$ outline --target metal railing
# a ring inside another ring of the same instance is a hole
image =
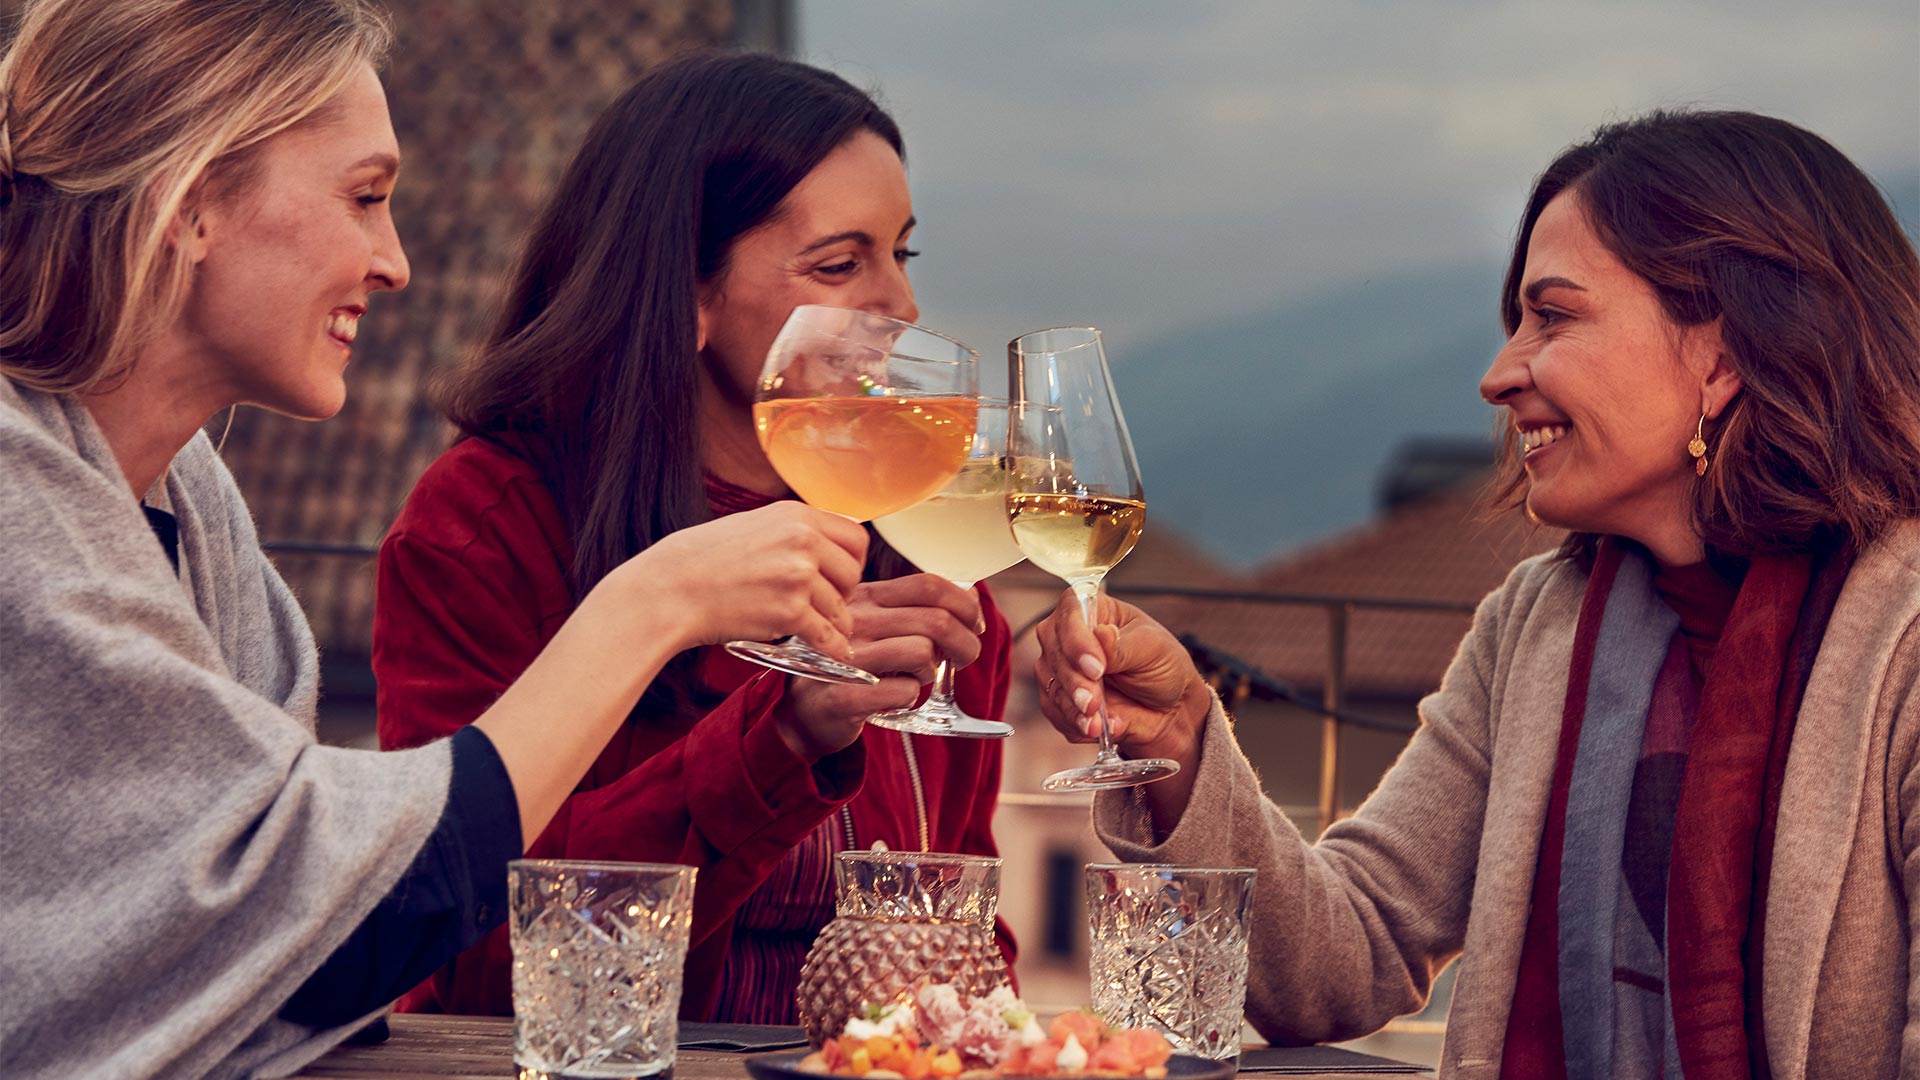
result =
[[[1271,606],[1319,607],[1327,617],[1327,665],[1321,694],[1318,701],[1251,665],[1226,657],[1244,679],[1258,679],[1275,697],[1318,714],[1321,721],[1317,813],[1322,832],[1339,817],[1340,736],[1342,724],[1384,730],[1405,730],[1402,726],[1346,710],[1348,641],[1351,615],[1358,610],[1371,610],[1472,615],[1474,604],[1448,601],[1359,597],[1341,594],[1296,593],[1149,585],[1117,584],[1108,589],[1113,596],[1148,597]],[[268,554],[308,555],[368,558],[378,553],[373,545],[282,540],[262,543]],[[1015,642],[1027,635],[1047,616],[1043,614],[1029,620],[1013,632]],[[1051,805],[1076,805],[1084,800],[1072,797],[1032,796]],[[1050,579],[1019,582],[1021,587],[1053,587]],[[1193,639],[1182,638],[1191,651],[1196,647]]]
[[[1338,594],[1270,592],[1124,584],[1108,589],[1114,596],[1155,597],[1274,606],[1286,605],[1322,608],[1327,617],[1327,664],[1321,697],[1317,702],[1251,665],[1241,665],[1244,676],[1263,678],[1279,698],[1317,713],[1321,719],[1321,748],[1317,808],[1321,832],[1339,818],[1340,729],[1343,723],[1388,730],[1404,730],[1401,726],[1348,712],[1345,708],[1347,684],[1347,661],[1350,618],[1357,609],[1472,615],[1476,605],[1452,601],[1360,597]],[[1044,614],[1024,624],[1014,636],[1017,641],[1046,618]],[[1195,643],[1183,636],[1182,641],[1192,651]]]

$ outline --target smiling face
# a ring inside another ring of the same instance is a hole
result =
[[[198,259],[191,291],[174,335],[205,363],[204,374],[218,396],[306,419],[321,419],[338,412],[346,397],[344,376],[358,324],[373,292],[404,288],[410,273],[387,202],[399,167],[399,152],[378,75],[368,66],[314,118],[261,144],[236,191],[210,191],[186,240]]]
[[[1535,518],[1572,531],[1618,535],[1644,543],[1667,562],[1696,562],[1703,550],[1689,519],[1690,495],[1697,478],[1686,448],[1704,411],[1710,422],[1739,389],[1738,379],[1722,361],[1717,322],[1683,329],[1669,320],[1652,285],[1621,263],[1596,234],[1574,189],[1555,197],[1540,214],[1529,239],[1520,287],[1521,321],[1481,382],[1482,397],[1505,408],[1522,441],[1527,482],[1526,503]]]
[[[833,150],[788,194],[770,220],[733,243],[725,270],[702,290],[699,318],[703,391],[724,415],[708,419],[750,425],[750,409],[767,352],[781,327],[796,305],[821,304],[871,311],[911,322],[920,316],[905,267],[914,253],[906,247],[915,222],[903,164],[895,149],[876,134],[861,130]]]

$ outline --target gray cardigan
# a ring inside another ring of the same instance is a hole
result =
[[[182,450],[147,500],[179,518],[181,569],[177,577],[91,416],[81,404],[0,380],[0,753],[4,753],[4,809],[0,813],[0,1063],[7,1077],[221,1077],[285,1075],[314,1058],[352,1029],[317,1031],[275,1019],[278,1009],[396,883],[440,817],[451,773],[446,743],[391,755],[318,746],[313,735],[318,669],[314,641],[292,595],[263,554],[238,490],[203,434]]]
[[[1207,723],[1193,798],[1171,834],[1157,844],[1142,803],[1123,793],[1098,796],[1095,823],[1104,841],[1124,860],[1258,867],[1248,1007],[1254,1025],[1277,1042],[1357,1037],[1421,1006],[1440,967],[1463,950],[1440,1071],[1449,1078],[1497,1078],[1555,760],[1572,640],[1586,576],[1570,562],[1542,556],[1524,562],[1483,603],[1439,690],[1421,703],[1422,727],[1363,807],[1310,846],[1263,793],[1217,702]],[[1913,767],[1920,735],[1920,522],[1909,521],[1860,556],[1843,588],[1802,703],[1785,778],[1768,903],[1763,1001],[1769,1058],[1778,1078],[1920,1076],[1920,973],[1912,922],[1920,894],[1920,772]]]

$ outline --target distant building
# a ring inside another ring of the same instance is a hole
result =
[[[1488,518],[1480,505],[1481,475],[1393,511],[1379,520],[1258,569],[1240,588],[1263,593],[1451,605],[1469,609],[1499,584],[1518,561],[1559,545],[1564,533],[1531,523],[1517,510]],[[1286,806],[1309,834],[1319,826],[1315,817],[1297,811],[1315,806],[1319,787],[1318,714],[1284,699],[1286,689],[1317,704],[1323,700],[1332,660],[1328,604],[1261,604],[1168,600],[1154,605],[1155,613],[1187,643],[1227,695],[1245,695],[1236,708],[1239,735],[1272,798]],[[1343,727],[1339,795],[1343,815],[1365,797],[1417,723],[1415,704],[1437,687],[1472,619],[1466,612],[1377,608],[1361,603],[1347,610],[1342,709],[1360,720]]]

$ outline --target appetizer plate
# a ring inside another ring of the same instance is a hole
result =
[[[834,1080],[831,1075],[804,1071],[797,1067],[810,1051],[793,1053],[763,1054],[745,1057],[745,1064],[755,1080]],[[1238,1067],[1235,1061],[1218,1061],[1190,1055],[1175,1054],[1167,1063],[1167,1080],[1227,1080],[1235,1075]],[[1072,1073],[1058,1073],[1044,1080],[1072,1080],[1076,1076],[1105,1077],[1112,1074]],[[1022,1080],[1016,1077],[996,1080]]]

